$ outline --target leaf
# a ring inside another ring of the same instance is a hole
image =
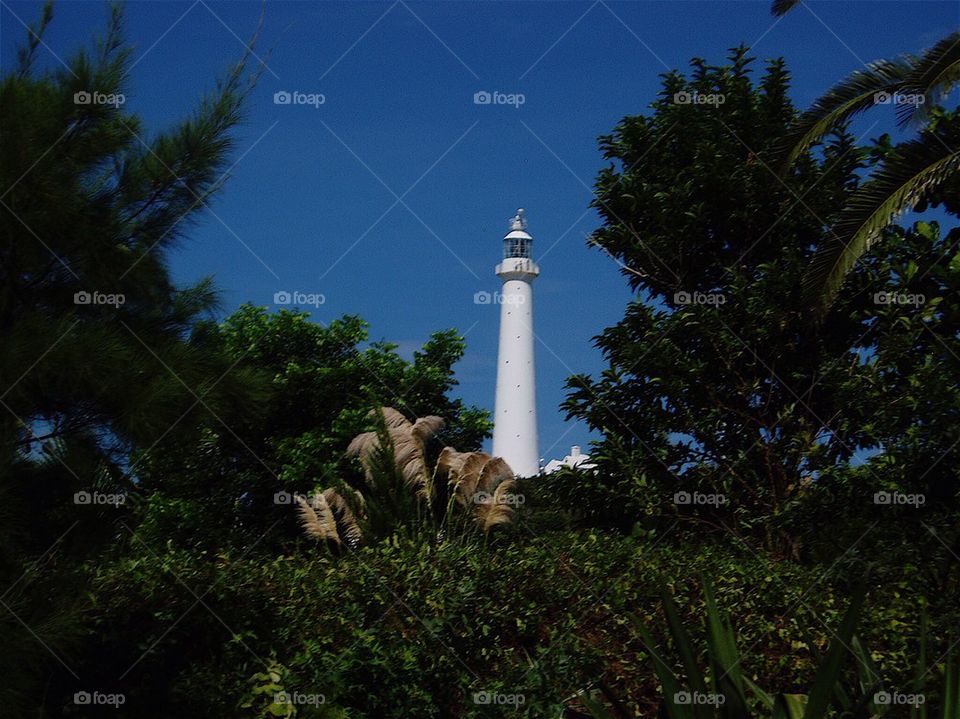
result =
[[[591,716],[595,719],[616,719],[604,706],[594,699],[586,696],[581,697],[583,704],[589,709]]]
[[[800,116],[782,140],[776,144],[775,154],[781,174],[786,174],[799,155],[856,115],[875,106],[877,102],[877,95],[881,93],[892,95],[897,92],[913,67],[911,59],[902,58],[894,60],[879,60],[868,64],[865,70],[857,70],[833,87]]]
[[[665,699],[663,704],[670,719],[694,719],[694,715],[691,705],[680,705],[673,701],[674,697],[683,690],[677,678],[661,656],[656,650],[656,643],[650,633],[637,617],[630,615],[643,644],[654,661],[655,670],[662,687]]]
[[[813,686],[809,694],[806,707],[802,719],[822,719],[827,713],[838,679],[858,622],[866,592],[866,584],[861,584],[855,591],[852,599],[838,630],[831,641],[826,655],[815,676]]]
[[[802,2],[802,0],[774,0],[771,7],[771,13],[775,16],[782,17]]]
[[[725,696],[724,710],[728,719],[747,719],[748,715],[747,704],[742,674],[740,667],[740,659],[732,629],[718,610],[711,586],[704,576],[702,580],[706,602],[708,641],[712,663],[714,667],[714,690]]]
[[[772,719],[806,719],[805,711],[808,705],[808,699],[806,695],[798,694],[778,694],[774,703]]]
[[[932,109],[940,98],[960,80],[960,30],[946,36],[923,54],[915,63],[911,71],[902,83],[902,94],[919,95],[924,98],[924,102],[916,104],[904,104],[897,108],[898,122],[902,127],[918,121],[929,118]]]
[[[693,643],[680,618],[676,605],[665,587],[661,589],[661,600],[671,634],[673,638],[675,648],[680,655],[686,673],[689,691],[707,694],[707,687],[702,673],[696,659],[695,649]],[[706,705],[694,705],[692,715],[698,717],[708,717],[710,710]],[[673,697],[668,695],[669,702]]]
[[[842,212],[828,240],[816,250],[803,279],[803,288],[808,301],[822,315],[829,308],[839,291],[847,274],[876,241],[881,231],[891,223],[895,217],[912,206],[960,170],[960,122],[947,123],[941,128],[923,133],[919,139],[899,145],[870,180],[855,192]]]

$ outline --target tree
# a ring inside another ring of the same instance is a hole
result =
[[[801,279],[813,253],[858,187],[857,171],[872,159],[841,128],[831,134],[819,158],[803,152],[793,173],[779,181],[769,165],[795,116],[787,97],[788,75],[781,61],[772,62],[756,86],[749,77],[750,59],[738,48],[724,67],[695,60],[691,79],[669,73],[649,116],[627,116],[600,145],[614,165],[599,172],[594,203],[604,222],[590,241],[615,257],[638,295],[622,321],[595,339],[610,364],[598,379],[577,375],[568,380],[567,412],[605,434],[594,455],[609,496],[607,520],[628,525],[639,518],[664,515],[738,533],[756,530],[772,546],[796,551],[795,536],[783,536],[783,514],[803,498],[817,478],[846,467],[859,452],[892,438],[892,427],[876,422],[875,410],[890,397],[879,390],[878,374],[910,386],[911,367],[902,363],[913,351],[951,377],[948,353],[934,350],[926,337],[895,345],[896,328],[914,308],[898,306],[879,322],[871,288],[904,286],[921,280],[898,271],[910,251],[905,246],[853,273],[827,324],[812,323],[802,301]],[[955,320],[951,310],[934,318],[945,335]],[[928,232],[908,235],[911,247],[934,242]],[[883,365],[866,362],[861,353],[882,355]],[[921,390],[914,385],[902,401],[910,405]],[[949,259],[940,258],[938,268],[949,266]]]
[[[391,405],[410,418],[437,414],[446,424],[426,446],[432,462],[445,444],[476,450],[492,428],[486,412],[448,396],[456,384],[452,368],[466,350],[464,340],[453,330],[434,333],[409,363],[396,353],[396,345],[385,342],[368,343],[366,324],[358,317],[346,316],[324,326],[310,321],[307,313],[283,310],[273,315],[260,307],[245,305],[219,325],[198,327],[196,335],[225,355],[233,366],[270,379],[261,412],[251,416],[243,410],[206,417],[199,441],[188,444],[181,439],[165,440],[136,457],[140,489],[150,499],[138,534],[154,543],[216,548],[239,547],[269,551],[294,540],[298,534],[293,498],[336,483],[352,484],[358,490],[364,486],[361,470],[344,455],[350,440],[367,428],[370,410]]]
[[[81,507],[84,495],[119,497],[135,490],[127,466],[130,449],[189,431],[201,413],[251,405],[254,379],[242,371],[229,373],[224,356],[187,336],[192,325],[214,307],[216,296],[208,279],[190,287],[176,287],[167,269],[167,254],[221,186],[245,98],[256,77],[244,55],[200,104],[195,114],[166,131],[150,136],[138,118],[122,109],[132,51],[123,42],[121,10],[114,6],[106,33],[93,50],[77,52],[66,67],[51,71],[38,70],[36,54],[54,14],[49,3],[19,54],[19,64],[0,80],[0,333],[4,338],[0,361],[0,493],[11,520],[0,523],[0,578],[4,591],[0,615],[0,667],[7,678],[0,695],[6,711],[17,716],[32,704],[49,674],[63,670],[54,655],[69,657],[80,629],[74,613],[87,585],[82,563],[91,551],[115,540],[124,511],[94,502]]]
[[[822,140],[830,131],[878,104],[897,103],[899,126],[922,125],[917,138],[890,149],[872,177],[852,196],[829,236],[813,258],[805,280],[806,297],[820,315],[829,309],[850,269],[877,241],[882,230],[902,213],[918,205],[937,204],[938,189],[960,187],[960,120],[956,112],[946,113],[940,104],[960,78],[960,31],[946,36],[919,56],[908,55],[891,60],[878,60],[855,72],[832,88],[796,121],[781,145],[780,171],[787,173],[799,155]],[[774,15],[782,16],[800,4],[799,0],[778,0],[771,5]]]

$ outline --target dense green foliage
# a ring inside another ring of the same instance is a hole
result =
[[[618,260],[637,295],[622,321],[596,338],[610,366],[599,378],[572,377],[566,411],[604,433],[593,454],[596,472],[563,471],[544,479],[497,479],[524,500],[511,519],[479,532],[472,502],[450,515],[459,485],[423,486],[448,479],[458,452],[476,450],[492,428],[486,413],[455,398],[454,368],[466,346],[455,330],[436,332],[409,362],[389,342],[371,342],[365,322],[349,315],[322,326],[306,314],[244,305],[218,322],[211,284],[176,288],[167,270],[168,255],[193,215],[216,196],[254,70],[244,56],[191,117],[167,132],[149,133],[116,105],[75,103],[76,92],[123,93],[130,52],[121,40],[119,11],[98,48],[50,75],[34,70],[31,59],[52,16],[47,10],[13,71],[0,82],[0,446],[0,712],[3,716],[250,719],[262,717],[522,717],[654,716],[673,680],[698,683],[699,667],[719,663],[776,695],[809,694],[818,715],[835,716],[868,691],[861,678],[867,660],[885,688],[929,687],[957,672],[944,661],[960,621],[956,462],[960,430],[960,229],[927,221],[885,228],[881,242],[856,262],[824,321],[812,321],[803,298],[803,275],[865,177],[896,150],[886,138],[861,148],[839,123],[820,148],[803,150],[783,182],[769,165],[796,120],[784,63],[773,60],[756,82],[742,47],[722,67],[695,60],[690,77],[670,72],[648,116],[627,116],[600,145],[610,165],[600,172],[594,205],[604,222],[591,241]],[[318,541],[298,524],[296,498],[324,488],[365,503],[361,542]],[[379,442],[366,467],[345,452],[351,440],[367,430]],[[416,440],[403,449],[372,411],[383,406]],[[925,200],[957,212],[952,178]],[[119,705],[82,703],[79,691],[119,697]],[[437,471],[409,481],[410,460]],[[430,431],[412,432],[417,418],[429,418]],[[892,494],[923,502],[877,501]],[[744,695],[740,682],[721,691]]]
[[[279,547],[297,533],[290,496],[330,485],[334,480],[357,481],[360,472],[343,457],[348,441],[365,428],[369,410],[387,404],[415,416],[438,413],[448,422],[432,446],[454,443],[466,449],[476,449],[491,428],[484,412],[447,397],[454,384],[452,367],[465,350],[463,340],[453,331],[437,332],[416,354],[412,363],[401,359],[391,343],[367,343],[365,324],[357,317],[344,317],[324,327],[308,320],[308,314],[285,311],[269,315],[264,309],[244,306],[218,326],[198,329],[208,345],[218,347],[232,365],[269,378],[269,395],[257,413],[211,413],[206,417],[195,445],[187,452],[182,442],[159,443],[142,456],[136,455],[140,489],[150,502],[139,535],[161,544],[171,539],[209,548],[246,545],[255,540]]]
[[[632,502],[606,502],[621,508],[623,521],[639,516],[676,517],[722,531],[759,532],[769,546],[797,554],[803,529],[817,533],[816,522],[794,528],[793,515],[828,497],[844,497],[845,513],[863,517],[876,514],[872,495],[883,489],[927,493],[926,512],[955,508],[957,480],[953,446],[960,433],[957,373],[960,264],[957,227],[944,234],[934,222],[887,229],[884,241],[853,271],[826,321],[813,323],[802,299],[802,278],[814,251],[859,181],[857,171],[871,160],[842,130],[827,143],[819,156],[804,155],[794,176],[773,182],[768,160],[795,113],[786,97],[786,72],[774,62],[755,87],[750,81],[748,60],[739,49],[726,69],[697,63],[691,81],[670,75],[650,117],[627,117],[602,144],[614,166],[600,173],[595,204],[606,222],[591,240],[618,259],[639,295],[621,322],[596,338],[611,366],[599,378],[571,377],[567,411],[605,433],[597,452],[607,493]],[[727,102],[714,106],[673,103],[674,93],[724,94]],[[676,491],[723,497],[727,501],[701,505],[674,502]],[[851,461],[883,448],[862,473],[851,470]],[[916,302],[887,301],[891,295]]]
[[[847,606],[853,586],[844,571],[771,562],[748,546],[690,545],[677,547],[595,531],[578,534],[563,531],[533,538],[522,526],[515,540],[492,548],[401,541],[361,549],[356,555],[336,558],[299,553],[267,559],[234,553],[212,560],[189,551],[170,551],[160,561],[145,550],[101,567],[95,581],[102,619],[90,650],[104,679],[121,674],[145,648],[160,640],[123,683],[130,717],[201,716],[256,716],[236,712],[229,703],[246,696],[249,677],[263,669],[258,659],[272,657],[285,668],[285,691],[323,694],[331,707],[347,707],[351,717],[509,716],[556,717],[563,706],[577,707],[577,691],[592,692],[601,682],[644,717],[658,700],[650,658],[627,613],[653,628],[658,641],[665,639],[658,586],[669,586],[697,642],[703,642],[701,573],[712,581],[722,609],[734,616],[746,674],[770,689],[799,690],[811,683],[818,661]],[[911,678],[920,634],[918,606],[923,596],[919,570],[907,570],[900,577],[873,581],[861,622],[865,642],[882,660],[882,673],[889,686],[906,686]],[[960,617],[936,609],[929,656],[939,658],[947,646],[947,635]],[[518,712],[473,704],[472,693],[485,691],[525,696]],[[187,586],[204,598],[199,605]]]

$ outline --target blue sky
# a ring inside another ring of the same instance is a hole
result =
[[[565,378],[573,372],[598,373],[604,365],[590,338],[620,319],[630,295],[614,261],[584,243],[598,219],[588,208],[594,176],[604,164],[595,141],[625,115],[643,113],[658,91],[660,72],[685,67],[694,55],[719,63],[729,48],[743,41],[760,60],[783,55],[794,78],[792,99],[804,108],[833,83],[875,58],[920,51],[960,24],[960,4],[954,0],[814,1],[778,21],[769,14],[769,1],[549,2],[305,2],[171,2],[129,2],[126,32],[135,49],[126,107],[142,116],[148,129],[160,130],[191,111],[200,96],[241,52],[264,10],[264,25],[257,49],[268,65],[249,107],[226,188],[171,259],[175,277],[184,284],[212,274],[222,291],[224,314],[248,301],[269,306],[277,290],[323,293],[326,302],[312,313],[317,322],[356,313],[371,323],[371,338],[395,341],[406,357],[435,330],[454,326],[467,335],[468,353],[457,369],[460,396],[470,403],[493,409],[498,307],[473,304],[474,293],[499,287],[493,272],[508,219],[520,205],[526,209],[541,274],[535,285],[541,454],[549,458],[591,438],[584,427],[564,421],[559,409]],[[105,2],[59,1],[43,60],[53,67],[105,25]],[[8,67],[25,32],[22,23],[37,19],[41,2],[3,2],[0,11],[0,60]],[[477,91],[524,94],[523,106],[473,104]],[[277,105],[272,99],[278,91],[323,94],[323,105]],[[893,108],[853,127],[871,138],[891,128]]]

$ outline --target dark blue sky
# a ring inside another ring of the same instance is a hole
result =
[[[794,78],[793,100],[804,108],[834,82],[873,59],[922,50],[960,24],[960,3],[954,0],[812,2],[778,21],[769,14],[769,1],[665,2],[267,2],[258,50],[269,66],[253,96],[227,187],[171,260],[176,279],[185,283],[212,274],[223,292],[224,314],[247,301],[270,306],[278,289],[323,294],[327,301],[312,314],[322,323],[346,313],[362,315],[371,325],[372,338],[397,342],[406,357],[435,330],[452,326],[467,334],[468,352],[457,371],[464,400],[493,409],[498,309],[473,303],[474,293],[499,287],[493,272],[510,215],[525,206],[542,274],[535,284],[541,452],[548,459],[589,438],[583,427],[563,422],[559,409],[565,377],[574,372],[597,373],[604,365],[590,338],[620,318],[630,295],[614,261],[584,244],[598,220],[587,208],[593,179],[603,164],[595,142],[624,115],[642,113],[658,91],[660,72],[685,66],[694,55],[719,63],[729,48],[742,42],[753,47],[758,60],[783,55]],[[133,2],[127,7],[127,35],[136,47],[125,107],[141,115],[150,130],[162,129],[194,108],[199,97],[241,52],[261,13],[260,2]],[[54,66],[105,25],[105,2],[59,1],[43,60]],[[0,57],[7,68],[25,32],[22,23],[37,19],[41,2],[3,2],[0,12]],[[871,138],[891,128],[894,109],[881,107],[853,129]],[[523,93],[521,107],[473,104],[474,92]],[[323,94],[321,106],[273,104],[276,91]]]

